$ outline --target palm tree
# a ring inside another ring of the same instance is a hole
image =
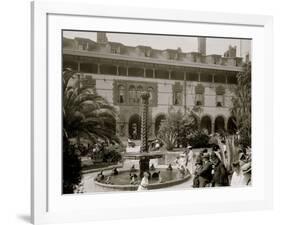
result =
[[[244,71],[238,74],[237,77],[237,86],[234,91],[234,96],[232,99],[233,106],[231,110],[232,115],[236,118],[236,123],[238,130],[240,138],[240,144],[244,146],[245,147],[251,146],[251,63],[249,62],[244,65]]]
[[[79,87],[80,85],[78,87],[68,86],[67,84],[70,79],[75,74],[71,71],[65,71],[64,76],[64,85],[63,108],[63,128],[64,134],[68,139],[73,138],[81,137],[82,136],[90,140],[94,143],[98,142],[98,140],[102,140],[107,142],[111,142],[120,143],[119,139],[115,133],[115,119],[117,115],[115,108],[108,103],[106,99],[98,95],[94,89]]]
[[[94,143],[98,142],[100,140],[110,142],[121,143],[115,133],[115,118],[117,113],[113,106],[110,106],[106,99],[98,95],[95,90],[87,88],[80,87],[80,81],[78,84],[70,85],[70,80],[75,78],[76,73],[70,69],[65,69],[63,72],[63,143],[63,193],[65,194],[74,192],[75,188],[81,181],[81,161],[74,147],[70,145],[70,139],[84,137]]]

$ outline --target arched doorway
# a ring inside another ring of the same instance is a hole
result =
[[[201,120],[200,127],[202,130],[204,129],[208,131],[208,135],[209,134],[212,132],[212,127],[211,118],[208,116],[203,116]]]
[[[141,117],[137,114],[135,114],[131,116],[129,120],[129,138],[134,140],[138,140],[141,139]]]
[[[162,122],[166,119],[166,116],[163,114],[159,115],[158,115],[155,120],[155,136],[157,136]]]
[[[236,118],[232,116],[232,117],[229,118],[227,124],[227,129],[228,133],[232,135],[236,133],[237,131]]]
[[[225,122],[223,117],[222,116],[218,116],[215,120],[215,132],[218,133],[223,133],[225,130]]]

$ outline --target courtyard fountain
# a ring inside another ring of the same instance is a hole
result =
[[[141,92],[142,107],[141,128],[141,144],[139,152],[126,152],[123,157],[124,160],[135,161],[139,161],[139,168],[133,171],[129,168],[121,168],[117,174],[112,174],[112,172],[104,172],[104,180],[95,180],[95,184],[102,187],[111,189],[126,190],[137,190],[139,184],[145,172],[152,175],[149,181],[148,189],[155,189],[167,187],[179,184],[187,181],[190,177],[190,173],[183,174],[179,172],[176,168],[171,168],[171,165],[165,165],[161,167],[152,168],[154,167],[153,163],[150,167],[150,160],[154,159],[158,159],[165,158],[167,153],[159,150],[151,152],[149,151],[148,140],[148,118],[149,96],[150,96],[148,92]],[[136,181],[132,184],[131,180],[132,175],[136,177]],[[154,173],[158,173],[159,175],[156,180],[153,176]]]

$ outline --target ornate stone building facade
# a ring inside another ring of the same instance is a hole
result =
[[[107,99],[109,103],[113,104],[119,112],[119,116],[116,120],[116,131],[122,137],[140,139],[141,123],[141,116],[140,93],[145,90],[150,93],[148,119],[149,123],[149,133],[151,137],[156,136],[160,125],[171,106],[184,112],[191,109],[199,109],[200,120],[198,126],[207,129],[209,133],[225,130],[231,133],[235,131],[235,125],[230,113],[231,101],[233,90],[237,82],[236,74],[242,71],[242,58],[236,56],[236,48],[230,46],[223,56],[219,55],[206,55],[206,39],[198,38],[198,52],[183,52],[179,49],[172,49],[160,50],[154,49],[149,46],[126,46],[121,43],[110,42],[105,33],[101,32],[97,35],[97,41],[81,38],[63,39],[63,65],[79,72],[82,84],[96,89],[99,94]]]

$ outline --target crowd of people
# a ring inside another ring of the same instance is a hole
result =
[[[251,162],[250,149],[246,150],[239,150],[237,160],[232,162],[230,166],[226,166],[225,160],[230,156],[227,156],[227,152],[222,152],[226,150],[215,145],[211,150],[204,149],[198,154],[194,154],[191,148],[188,149],[187,158],[187,167],[190,172],[193,176],[193,188],[206,187],[234,186],[245,186],[251,184]]]
[[[229,139],[218,139],[218,144],[212,144],[211,148],[206,148],[200,151],[189,146],[181,153],[176,158],[176,160],[167,165],[166,171],[172,171],[175,165],[179,176],[182,178],[190,174],[192,178],[192,188],[212,187],[233,186],[244,186],[251,185],[251,148],[238,147],[233,145],[231,150]],[[134,185],[138,185],[138,191],[147,190],[149,184],[149,180],[154,179],[161,183],[162,181],[162,177],[160,173],[152,163],[148,172],[144,172],[143,176],[141,177],[137,174],[137,170],[133,164],[131,168],[129,176],[129,184]],[[95,180],[103,180],[104,178],[106,184],[113,184],[110,178],[119,174],[117,168],[113,168],[111,175],[105,180],[102,170]]]
[[[182,153],[177,156],[175,162],[176,168],[178,171],[179,176],[183,177],[189,174],[193,177],[192,186],[194,188],[211,187],[234,186],[244,186],[251,185],[251,148],[244,148],[240,147],[240,149],[235,148],[236,153],[227,151],[226,143],[224,139],[218,140],[220,144],[213,144],[211,148],[207,149],[208,148],[204,149],[199,152],[197,150],[193,150],[191,146],[188,146],[186,150]],[[138,190],[145,190],[148,184],[149,176],[148,172],[142,179]],[[171,164],[169,164],[166,170],[171,170],[173,169]]]

